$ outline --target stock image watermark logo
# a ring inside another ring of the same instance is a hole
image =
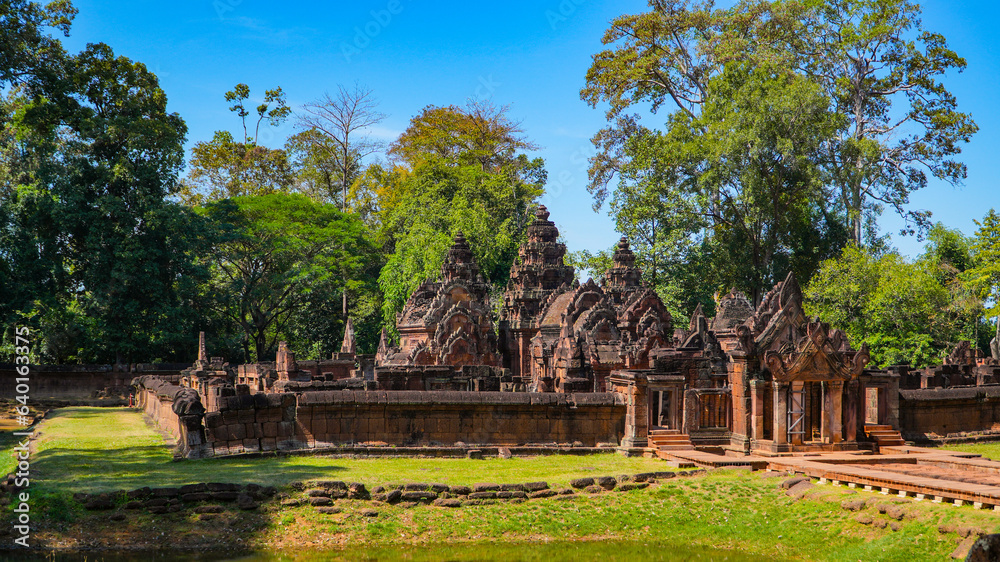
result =
[[[559,172],[546,183],[545,192],[539,201],[543,204],[550,205],[573,187],[580,183],[580,178],[582,174],[585,184],[589,167],[589,159],[596,154],[596,149],[591,145],[581,145],[571,153],[569,159],[572,169],[563,169]]]
[[[546,10],[544,14],[547,21],[552,30],[557,30],[560,25],[568,21],[577,11],[579,6],[581,6],[586,0],[561,0],[555,8]]]
[[[29,487],[30,461],[30,441],[33,431],[15,431],[11,434],[20,440],[13,450],[16,455],[17,464],[14,474],[14,487],[20,490],[15,499],[13,511],[14,519],[13,529],[15,533],[14,544],[27,548],[30,535],[30,512],[29,493],[25,490]],[[16,420],[19,425],[26,428],[34,423],[29,407],[30,379],[29,355],[30,349],[30,329],[24,325],[15,329],[15,369],[16,373],[15,384]]]
[[[390,0],[383,9],[370,11],[371,19],[362,26],[354,26],[354,35],[351,42],[342,41],[340,47],[343,56],[347,63],[351,63],[353,57],[361,54],[384,29],[390,25],[394,18],[402,12],[404,7],[401,0]]]
[[[235,8],[242,4],[243,0],[213,0],[212,4],[215,11],[219,18],[223,20],[226,14],[235,10]]]
[[[492,74],[485,76],[480,75],[477,79],[477,85],[473,93],[473,99],[482,100],[491,97],[496,90],[502,85],[502,82],[495,81]]]

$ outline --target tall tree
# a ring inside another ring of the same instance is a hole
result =
[[[9,256],[18,275],[38,274],[37,279],[14,278],[14,285],[33,286],[31,301],[16,306],[18,315],[48,324],[54,335],[84,326],[89,336],[88,355],[78,359],[120,361],[175,356],[191,330],[190,302],[194,289],[188,284],[200,275],[188,253],[196,242],[198,228],[192,217],[164,201],[176,188],[176,176],[183,164],[183,145],[186,128],[179,116],[166,112],[166,98],[155,77],[140,63],[115,55],[107,45],[96,44],[58,64],[65,79],[46,84],[44,89],[31,88],[9,99],[13,112],[9,124],[14,133],[8,153],[13,155],[5,205],[17,230],[12,239],[29,247],[0,252]],[[54,359],[69,359],[70,352],[53,352]],[[55,325],[65,321],[67,330]],[[49,349],[68,347],[52,344]]]
[[[864,220],[887,205],[906,219],[908,233],[929,229],[929,211],[907,209],[910,193],[926,186],[929,176],[957,185],[966,177],[966,166],[955,158],[978,128],[969,114],[957,111],[957,101],[940,80],[950,71],[963,71],[967,62],[948,47],[943,35],[923,30],[919,5],[908,0],[810,0],[791,42],[801,69],[822,86],[848,124],[828,145],[828,167],[830,182],[839,189],[841,202],[850,214],[852,241],[862,244]]]
[[[294,139],[313,160],[321,159],[332,171],[332,183],[339,185],[341,192],[341,207],[344,213],[348,210],[348,191],[361,172],[363,159],[381,150],[383,144],[371,136],[371,129],[385,119],[385,115],[377,110],[378,102],[371,90],[356,83],[351,90],[339,84],[336,96],[326,93],[323,98],[303,106],[302,111],[298,118],[298,125],[305,130]],[[342,313],[345,320],[348,315],[348,299],[346,291],[342,297]]]
[[[313,306],[321,306],[322,300],[332,293],[341,292],[348,286],[361,284],[358,273],[371,258],[371,251],[363,235],[363,227],[357,218],[343,213],[331,205],[319,203],[303,195],[274,193],[270,195],[238,197],[208,204],[202,211],[216,226],[222,243],[216,245],[211,255],[213,288],[218,310],[241,336],[241,345],[246,360],[261,360],[275,348],[278,337],[285,334]]]
[[[820,181],[822,146],[840,124],[818,86],[797,72],[761,55],[757,60],[724,59],[715,51],[723,36],[746,36],[748,24],[734,13],[702,8],[688,12],[655,13],[617,19],[605,41],[624,41],[617,49],[596,55],[583,95],[590,103],[609,102],[608,116],[615,124],[599,132],[593,140],[602,149],[592,160],[590,189],[597,208],[611,195],[611,212],[620,230],[636,240],[640,258],[650,269],[654,284],[673,254],[698,249],[702,256],[715,259],[709,276],[724,289],[734,286],[750,293],[756,301],[793,266],[808,269],[804,255],[816,252],[801,243],[819,217],[821,223],[837,222]],[[666,102],[675,104],[661,132],[642,125],[641,117],[624,112],[640,100],[650,101],[655,109]],[[831,251],[814,257],[812,265],[836,252],[840,245],[833,243]],[[613,179],[619,180],[613,191],[608,188]]]
[[[266,91],[262,102],[253,108],[257,120],[248,122],[251,112],[247,107],[250,96],[249,86],[241,83],[225,94],[226,101],[232,103],[230,110],[240,118],[244,138],[238,142],[229,131],[216,131],[210,142],[200,141],[193,146],[189,172],[181,190],[181,200],[190,205],[197,205],[229,197],[266,194],[287,191],[292,184],[294,176],[285,150],[268,148],[259,144],[261,124],[265,122],[272,126],[279,126],[291,114],[281,88]]]

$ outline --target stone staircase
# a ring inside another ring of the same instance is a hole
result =
[[[667,452],[672,451],[686,451],[695,450],[688,435],[682,433],[678,430],[674,429],[652,429],[649,433],[649,446],[659,451]]]
[[[899,446],[905,445],[905,442],[898,431],[887,425],[875,425],[865,424],[865,433],[877,444],[879,448]]]

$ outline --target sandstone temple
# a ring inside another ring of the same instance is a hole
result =
[[[756,307],[738,290],[717,297],[715,317],[706,317],[699,306],[688,319],[673,318],[656,293],[643,284],[627,239],[620,239],[602,283],[576,281],[573,268],[564,263],[565,248],[545,206],[539,206],[498,303],[494,301],[464,236],[458,232],[436,279],[427,280],[414,291],[397,318],[398,341],[384,331],[375,356],[357,355],[352,326],[348,323],[341,351],[324,361],[299,361],[283,342],[274,362],[234,366],[208,356],[203,342],[197,363],[175,377],[143,376],[133,382],[142,408],[177,436],[187,457],[292,449],[370,450],[381,447],[411,447],[440,452],[487,446],[605,450],[669,457],[685,450],[732,456],[776,456],[814,452],[871,451],[964,431],[994,431],[1000,424],[1000,363],[960,347],[942,367],[871,369],[865,345],[855,350],[842,332],[803,312],[801,289],[792,274],[773,287]]]

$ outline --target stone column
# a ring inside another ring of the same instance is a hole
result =
[[[687,389],[684,393],[682,432],[689,435],[700,428],[701,402],[699,393],[697,389]]]
[[[834,381],[827,384],[828,392],[830,396],[829,402],[831,407],[830,419],[831,443],[837,444],[844,440],[843,427],[843,395],[844,383],[841,381]]]
[[[627,407],[625,425],[625,434],[621,442],[622,447],[633,448],[646,447],[648,443],[648,411],[648,401],[647,382],[644,376],[637,375],[629,384],[627,392]]]
[[[751,421],[748,438],[755,439],[762,439],[764,434],[764,427],[763,429],[764,417],[763,408],[766,407],[764,398],[766,381],[758,380],[752,380],[750,384],[751,408]]]
[[[788,411],[788,383],[776,381],[772,384],[773,392],[773,441],[777,444],[785,444],[788,442],[787,437],[788,425],[787,421]]]

